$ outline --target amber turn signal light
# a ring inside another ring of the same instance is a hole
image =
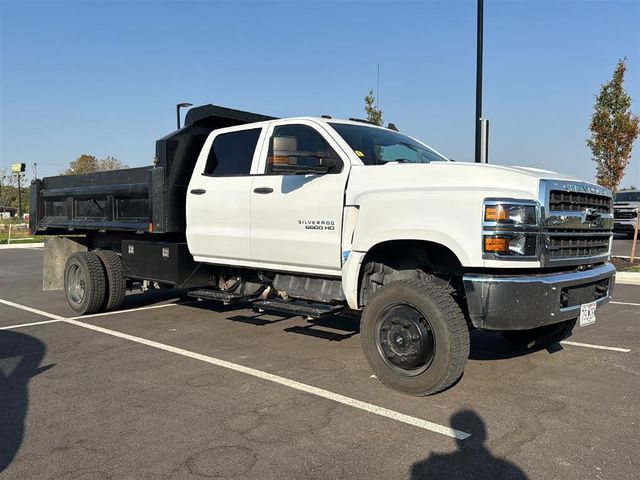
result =
[[[485,209],[485,221],[501,221],[508,220],[508,210],[502,207],[502,205],[496,205],[494,206],[487,206]]]
[[[485,252],[505,252],[509,250],[509,239],[504,237],[485,237],[484,242],[484,248]]]

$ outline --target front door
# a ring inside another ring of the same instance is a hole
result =
[[[277,270],[296,271],[340,276],[341,268],[341,235],[344,194],[348,173],[349,163],[343,160],[327,174],[275,174],[271,170],[274,161],[273,140],[265,141],[259,167],[259,174],[255,175],[251,192],[251,260]],[[333,157],[346,157],[338,154],[341,150],[335,141],[313,122],[300,120],[294,124],[272,124],[268,137],[287,137],[287,142],[293,142],[301,155],[296,157],[296,162],[303,165],[305,161],[311,161],[311,157],[305,157],[304,152],[326,154]]]

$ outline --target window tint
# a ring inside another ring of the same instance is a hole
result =
[[[220,176],[249,175],[253,157],[261,130],[259,127],[255,129],[244,130],[222,134],[216,137],[211,148],[204,171],[205,175]]]
[[[298,165],[309,166],[318,166],[318,155],[333,157],[338,159],[338,165],[331,169],[330,173],[339,173],[342,168],[342,163],[338,155],[321,134],[313,128],[305,125],[286,125],[275,127],[269,145],[269,150],[267,159],[266,174],[272,173],[272,166],[274,162],[282,162],[289,163],[294,162]],[[273,146],[273,137],[283,137],[288,138],[291,149],[299,153],[294,157],[274,157]]]

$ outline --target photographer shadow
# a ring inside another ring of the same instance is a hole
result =
[[[28,383],[31,378],[51,368],[54,364],[41,367],[39,365],[43,358],[46,350],[44,343],[34,337],[13,331],[0,331],[0,474],[4,471],[12,462],[20,448],[24,438],[25,420],[27,414],[29,402]]]
[[[485,445],[487,433],[485,425],[481,417],[475,412],[471,410],[462,410],[457,412],[451,417],[450,424],[453,429],[463,431],[472,435],[464,440],[456,439],[458,449],[454,453],[442,454],[433,453],[426,459],[413,465],[410,474],[410,480],[428,480],[451,479],[498,480],[502,479],[517,480],[526,480],[527,476],[521,469],[514,464],[504,459],[494,456]]]

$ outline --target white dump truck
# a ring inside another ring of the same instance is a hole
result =
[[[586,325],[595,322],[597,309],[610,300],[616,271],[609,261],[613,223],[611,191],[564,175],[537,169],[454,162],[425,144],[392,128],[382,128],[357,119],[339,120],[327,116],[279,119],[210,105],[190,109],[184,127],[157,141],[154,166],[36,180],[31,189],[31,230],[47,236],[43,282],[46,289],[64,289],[71,309],[80,314],[120,308],[128,286],[187,288],[190,296],[227,303],[251,304],[257,310],[316,318],[345,311],[361,312],[361,338],[365,355],[377,378],[390,387],[415,395],[433,394],[451,386],[462,375],[469,354],[469,329],[499,330],[509,341],[531,346],[568,337],[575,324]]]

